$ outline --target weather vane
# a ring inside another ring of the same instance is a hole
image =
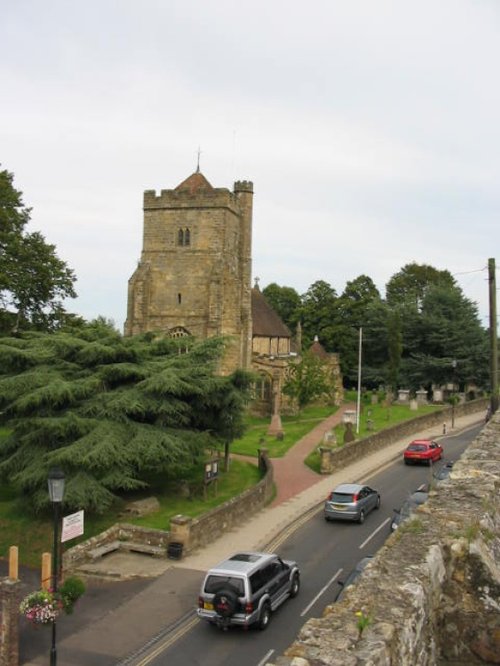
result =
[[[202,151],[201,150],[199,145],[197,153],[197,165],[196,172],[199,173],[200,171],[200,156]]]

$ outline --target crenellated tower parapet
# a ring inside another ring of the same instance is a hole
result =
[[[238,199],[235,193],[226,188],[213,188],[204,190],[200,188],[194,192],[188,189],[181,190],[175,189],[162,189],[159,194],[154,190],[145,190],[144,195],[143,204],[144,210],[174,209],[207,208],[227,208],[235,213],[239,213],[239,208]]]
[[[239,180],[241,181],[236,181],[234,184],[234,191],[235,193],[240,192],[245,192],[253,194],[253,183],[252,181],[244,180]]]

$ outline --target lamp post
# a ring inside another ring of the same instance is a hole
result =
[[[60,514],[60,509],[64,494],[65,477],[63,471],[59,469],[53,469],[49,471],[48,482],[49,498],[53,505],[53,512],[54,520],[53,527],[54,531],[53,544],[52,583],[52,589],[55,594],[58,588],[58,533]],[[50,666],[56,666],[57,661],[56,642],[56,620],[52,621],[52,642],[50,656]]]

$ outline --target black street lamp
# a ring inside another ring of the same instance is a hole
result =
[[[48,478],[48,487],[50,500],[53,504],[54,516],[53,560],[52,565],[52,587],[53,593],[56,593],[58,588],[58,531],[60,515],[60,509],[64,494],[65,477],[63,471],[59,469],[51,469]],[[57,661],[56,642],[56,622],[54,618],[52,625],[52,642],[50,656],[50,666],[56,666]]]

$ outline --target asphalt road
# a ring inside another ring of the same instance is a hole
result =
[[[122,663],[132,666],[165,666],[257,666],[261,666],[284,651],[292,642],[307,619],[320,616],[324,607],[334,601],[339,589],[338,580],[344,580],[357,562],[367,555],[374,555],[383,544],[390,533],[390,523],[394,509],[399,507],[407,496],[421,484],[430,481],[433,470],[425,466],[406,466],[401,459],[363,480],[381,493],[382,500],[381,509],[370,513],[362,525],[345,522],[326,522],[321,511],[316,512],[288,537],[285,542],[272,544],[272,550],[278,551],[283,558],[297,560],[301,570],[301,591],[295,599],[288,600],[273,614],[269,628],[264,632],[255,629],[245,630],[238,628],[222,631],[196,618],[194,614],[168,630],[151,645],[145,647],[140,656]],[[461,433],[439,439],[445,450],[444,461],[457,459],[482,428],[481,424]],[[346,478],[346,483],[359,480]]]

